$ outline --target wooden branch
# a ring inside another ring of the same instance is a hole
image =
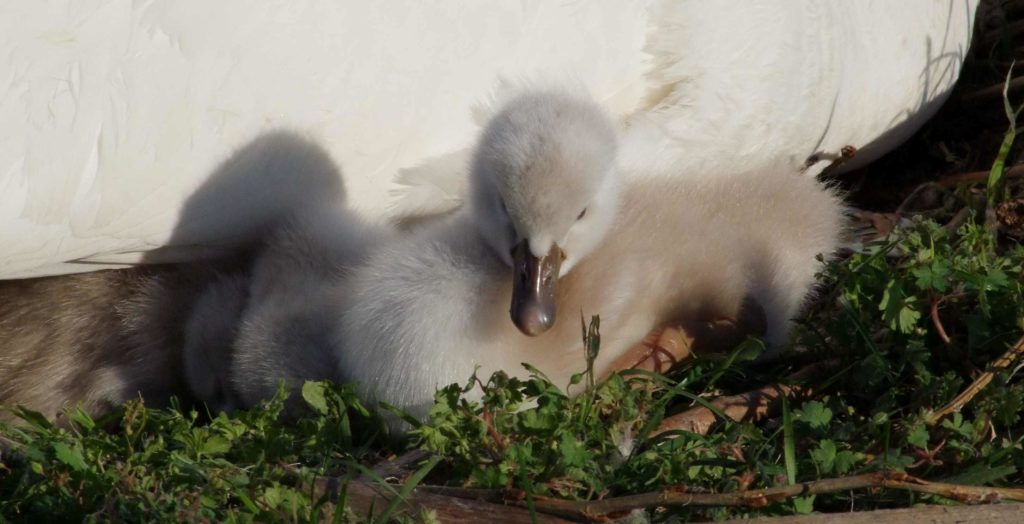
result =
[[[951,345],[952,341],[947,334],[939,316],[939,307],[949,299],[962,297],[963,293],[953,293],[955,294],[942,296],[932,300],[930,310],[930,315],[933,325],[936,329],[937,333],[942,341],[947,346]]]
[[[1010,79],[1008,83],[1002,82],[962,95],[960,99],[967,103],[974,103],[986,101],[995,98],[1001,98],[1003,93],[1004,88],[1009,92],[1024,87],[1024,77],[1018,77]]]
[[[797,384],[772,384],[756,390],[738,395],[719,397],[708,402],[735,421],[756,422],[772,416],[780,406],[782,397],[795,398],[805,398],[813,394],[813,390],[809,387]],[[678,414],[666,418],[654,432],[652,436],[669,431],[680,430],[705,435],[718,419],[714,411],[706,406],[698,405]],[[807,366],[787,377],[787,383],[799,383],[815,376],[819,376],[838,365],[833,361],[824,361]]]
[[[927,425],[934,425],[947,415],[958,412],[983,389],[991,382],[997,372],[1007,369],[1019,358],[1024,355],[1024,337],[1022,337],[1006,352],[992,363],[986,371],[981,374],[962,392],[950,402],[931,415],[927,421]]]
[[[989,176],[989,171],[977,171],[944,176],[936,182],[940,185],[947,188],[952,188],[962,184],[979,183],[987,181]],[[1003,174],[1004,179],[1024,176],[1024,165],[1015,165],[1006,169]]]
[[[892,509],[819,514],[723,521],[719,524],[902,524],[960,524],[964,523],[979,524],[1007,524],[1019,522],[1024,511],[1024,504],[999,504],[979,506],[929,506],[899,509]]]
[[[955,238],[960,226],[963,224],[970,215],[972,211],[970,207],[962,207],[943,227],[951,236]]]
[[[996,503],[1005,500],[1024,501],[1024,488],[982,487],[930,482],[899,472],[881,472],[807,482],[772,488],[723,493],[690,492],[685,486],[676,486],[659,491],[592,501],[576,501],[534,496],[536,511],[571,519],[593,521],[624,514],[635,509],[674,506],[721,506],[758,508],[795,497],[863,489],[889,488],[936,495],[966,504]],[[439,495],[520,506],[526,505],[519,491],[481,490],[439,487],[423,487],[419,488]]]
[[[979,487],[926,481],[900,472],[879,472],[853,476],[819,480],[778,487],[723,493],[709,493],[690,489],[685,486],[674,486],[658,491],[591,501],[574,501],[534,495],[537,522],[560,524],[572,521],[594,521],[625,514],[636,509],[646,509],[664,506],[724,506],[758,508],[795,497],[864,489],[889,488],[936,495],[965,504],[995,503],[1005,500],[1024,501],[1024,488]],[[484,521],[502,524],[532,522],[524,492],[518,489],[497,490],[421,485],[412,490],[400,503],[396,515],[418,516],[423,510],[434,511],[441,522]],[[315,480],[312,490],[315,497],[328,496],[329,500],[337,503],[343,492],[347,509],[359,515],[380,514],[402,489],[402,484],[385,485],[360,479],[348,481],[331,477],[322,477]]]

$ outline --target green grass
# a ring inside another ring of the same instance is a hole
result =
[[[310,383],[303,392],[315,413],[289,425],[279,422],[284,393],[256,410],[218,416],[202,424],[197,414],[174,409],[154,410],[134,401],[104,420],[94,420],[80,411],[74,411],[70,429],[56,428],[39,415],[22,409],[22,426],[1,425],[0,433],[14,451],[5,455],[0,470],[0,515],[8,519],[38,522],[97,520],[158,521],[314,521],[332,516],[333,508],[302,487],[315,476],[344,471],[386,449],[386,445],[376,444],[382,425],[362,407],[349,388]]]
[[[953,233],[931,221],[919,220],[865,251],[829,265],[822,277],[823,294],[794,334],[798,356],[766,367],[751,361],[760,346],[750,342],[728,355],[708,355],[691,362],[669,379],[638,372],[615,375],[574,398],[536,372],[523,381],[500,374],[439,390],[429,421],[416,428],[405,442],[388,437],[380,418],[361,404],[350,388],[310,382],[302,391],[312,413],[294,422],[279,421],[283,395],[255,410],[211,418],[174,409],[154,410],[134,401],[103,421],[75,411],[69,429],[56,428],[37,414],[21,410],[23,425],[0,425],[0,433],[11,447],[0,465],[0,515],[9,520],[119,520],[302,521],[356,519],[310,489],[315,476],[353,477],[388,454],[419,446],[438,455],[411,480],[423,484],[523,490],[527,495],[587,500],[644,492],[681,484],[698,491],[727,492],[882,470],[905,471],[925,479],[984,485],[1022,485],[1024,383],[1004,371],[962,411],[932,426],[927,423],[933,411],[947,402],[1022,334],[1024,249],[1015,244],[999,245],[986,228],[969,221]],[[676,431],[648,439],[661,418],[718,394],[741,392],[778,379],[799,365],[819,358],[840,359],[839,371],[816,382],[830,384],[814,400],[789,402],[780,417],[759,425],[721,421],[708,436]],[[825,494],[773,503],[756,509],[676,507],[657,512],[655,520],[713,518],[907,506],[917,503],[944,503],[939,497],[884,490]],[[939,317],[952,343],[940,341],[930,313],[932,302],[942,299]],[[375,510],[378,517],[421,520],[429,514],[400,516],[396,506],[383,503]],[[599,341],[596,324],[584,332],[591,359]],[[584,371],[573,380],[589,386],[592,375]],[[476,388],[483,400],[469,400],[464,393]],[[587,369],[588,356],[580,355],[580,369]]]

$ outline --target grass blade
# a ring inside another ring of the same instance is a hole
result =
[[[995,203],[998,199],[998,195],[1007,157],[1015,140],[1017,132],[1017,119],[1024,108],[1024,104],[1014,110],[1008,96],[1008,91],[1013,69],[1015,63],[1011,63],[1003,88],[1003,97],[1004,109],[1009,125],[989,174],[987,185],[988,204],[990,209],[994,207]]]
[[[783,422],[784,458],[788,482],[791,485],[796,484],[797,474],[795,442],[792,414],[787,396],[782,396],[783,404]]]
[[[375,520],[376,522],[387,523],[391,515],[401,502],[405,500],[408,496],[442,459],[440,456],[433,456],[421,467],[413,474],[409,478],[403,485],[397,496],[391,500],[389,504],[385,509]]]

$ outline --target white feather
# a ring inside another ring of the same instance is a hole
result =
[[[194,259],[251,239],[288,207],[303,206],[343,173],[346,202],[369,218],[455,209],[465,187],[448,167],[455,155],[470,148],[479,128],[475,109],[523,82],[578,84],[630,129],[628,152],[650,165],[643,173],[669,172],[674,176],[742,169],[755,175],[773,165],[798,166],[815,151],[834,152],[848,144],[862,149],[853,165],[866,162],[897,145],[933,113],[952,88],[967,50],[977,0],[825,1],[818,0],[554,2],[540,0],[442,4],[407,0],[364,2],[261,0],[134,2],[127,0],[46,1],[0,3],[0,235],[0,277],[8,278],[90,270],[144,261]],[[258,138],[280,129],[291,130],[315,146],[328,163],[301,164],[309,149]],[[224,175],[239,154],[248,155],[254,178]],[[290,188],[290,197],[276,200],[272,189]],[[226,176],[233,183],[210,188],[209,181]],[[217,204],[196,210],[188,205],[195,200]],[[409,186],[406,201],[393,193]]]
[[[358,383],[364,394],[424,416],[438,387],[467,380],[477,368],[483,378],[498,370],[522,375],[521,362],[531,362],[560,386],[584,365],[577,314],[600,314],[602,321],[602,349],[594,370],[600,373],[653,329],[666,322],[736,317],[748,296],[765,308],[769,340],[777,351],[792,318],[810,292],[819,254],[829,255],[838,245],[843,222],[841,200],[816,181],[784,166],[763,177],[744,171],[707,173],[705,177],[648,177],[615,164],[613,127],[592,104],[556,93],[533,93],[511,102],[485,129],[472,166],[471,204],[445,219],[375,245],[366,258],[333,284],[330,345],[337,367],[335,380]],[[540,237],[553,239],[566,254],[557,297],[561,318],[545,333],[532,339],[519,332],[509,317],[513,273],[507,254],[515,243]],[[308,315],[320,315],[325,305],[316,303]],[[621,178],[622,185],[606,181]]]

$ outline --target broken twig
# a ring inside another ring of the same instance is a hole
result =
[[[960,98],[966,103],[975,103],[989,100],[1003,95],[1004,91],[1012,91],[1024,87],[1024,77],[1011,78],[1006,82],[1002,82],[965,94]]]
[[[1005,353],[993,362],[986,371],[979,375],[968,387],[949,403],[931,415],[927,421],[928,425],[933,425],[939,422],[946,416],[959,411],[990,383],[997,372],[1007,369],[1019,358],[1024,354],[1024,337],[1022,337]]]
[[[691,492],[686,486],[674,486],[658,491],[591,501],[576,501],[534,496],[534,505],[538,513],[545,513],[575,520],[598,520],[609,516],[624,514],[634,509],[673,506],[722,506],[757,508],[796,497],[861,489],[888,488],[936,495],[966,504],[994,503],[1005,500],[1024,501],[1024,489],[960,485],[926,481],[901,472],[879,472],[845,477],[819,480],[778,487],[723,493]],[[425,486],[418,489],[438,495],[519,506],[526,506],[517,490],[487,490]]]
[[[947,188],[953,188],[959,185],[964,184],[978,183],[987,182],[990,175],[990,171],[977,171],[944,176],[936,182],[940,185]],[[1003,174],[1003,178],[1015,178],[1024,176],[1024,165],[1016,165],[1006,169]]]

